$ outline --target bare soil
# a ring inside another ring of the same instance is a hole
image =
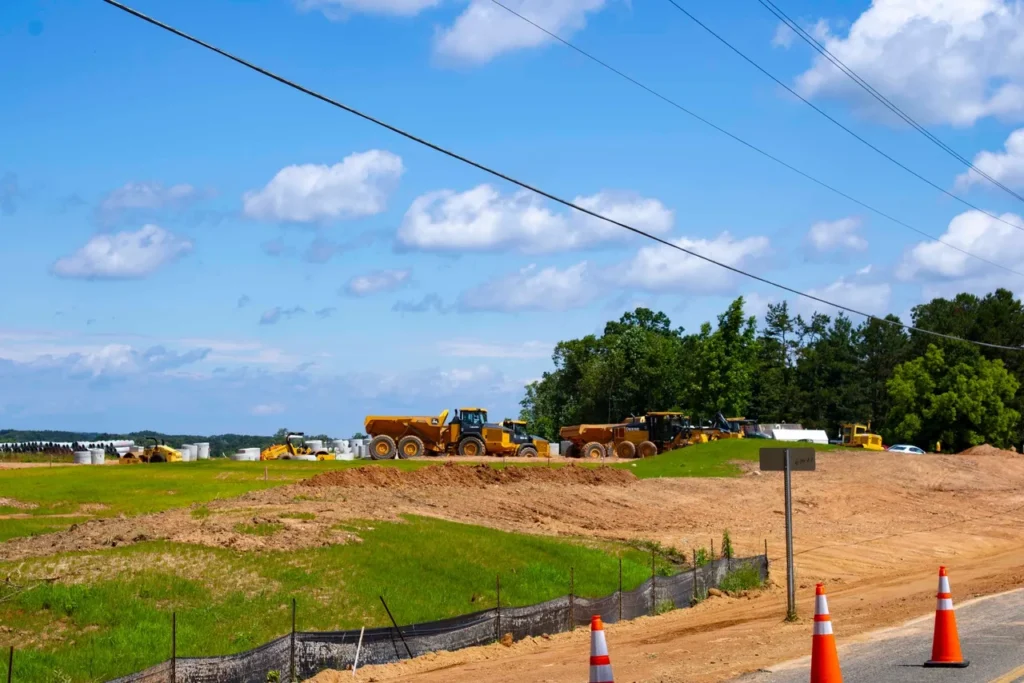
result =
[[[1006,450],[997,448],[987,444],[982,444],[982,445],[971,447],[961,452],[959,455],[984,456],[992,455],[1007,456],[1014,456],[1018,453],[1014,450]]]
[[[784,591],[776,585],[749,598],[714,597],[695,608],[607,627],[615,674],[627,681],[721,681],[771,663],[807,654],[814,582],[826,582],[837,633],[845,638],[934,610],[937,565],[949,566],[956,600],[1024,585],[1024,457],[1015,454],[927,455],[851,451],[818,453],[818,470],[793,474],[796,563],[802,621],[784,624]],[[355,534],[333,528],[341,522],[365,519],[399,520],[403,514],[416,514],[522,532],[622,540],[652,540],[683,550],[720,544],[723,529],[728,529],[738,555],[769,551],[773,582],[785,583],[782,474],[758,472],[752,463],[741,463],[745,476],[719,479],[636,479],[628,472],[604,469],[544,467],[509,469],[440,466],[407,473],[374,468],[325,473],[308,481],[208,504],[209,515],[182,509],[141,517],[90,520],[66,531],[0,543],[0,560],[44,556],[63,551],[94,549],[158,538],[200,545],[241,549],[291,549],[358,540]],[[588,633],[585,628],[573,633],[431,656],[359,673],[359,680],[407,680],[452,683],[522,680],[574,683],[586,677]],[[236,524],[282,523],[281,530],[266,538],[238,532]],[[327,671],[314,679],[319,683],[342,679]],[[314,514],[310,521],[281,517],[300,512]]]

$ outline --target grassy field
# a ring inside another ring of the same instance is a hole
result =
[[[629,463],[618,463],[617,467],[628,469],[640,478],[673,477],[719,477],[738,476],[741,470],[729,461],[745,460],[757,462],[761,447],[806,447],[813,446],[819,452],[838,449],[831,445],[818,445],[803,443],[790,443],[759,439],[726,439],[668,452],[651,458]]]
[[[296,552],[241,553],[229,550],[162,543],[147,543],[107,550],[0,564],[0,575],[12,574],[11,585],[0,587],[0,622],[14,631],[0,634],[0,643],[14,638],[16,680],[48,680],[98,681],[142,669],[169,657],[171,613],[177,612],[179,656],[197,656],[237,652],[260,644],[289,631],[291,598],[298,600],[298,627],[306,631],[386,625],[387,617],[377,597],[383,594],[400,625],[474,612],[495,606],[495,578],[501,574],[502,605],[528,605],[568,593],[570,568],[575,568],[576,594],[594,597],[612,593],[618,586],[618,557],[622,557],[624,587],[631,589],[650,577],[650,554],[622,546],[517,534],[431,519],[409,517],[405,523],[362,522],[349,527],[364,541]],[[674,571],[664,563],[657,568],[662,575]],[[60,576],[57,582],[45,583],[42,578]]]

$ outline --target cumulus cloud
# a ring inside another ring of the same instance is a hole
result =
[[[300,306],[296,306],[288,308],[283,308],[278,306],[267,310],[262,314],[258,324],[263,325],[273,325],[282,320],[287,320],[298,315],[304,314],[306,312],[304,308]]]
[[[46,354],[33,359],[29,365],[38,368],[57,368],[65,371],[72,376],[87,376],[94,377],[148,372],[155,373],[170,371],[204,360],[212,350],[208,348],[197,348],[182,352],[167,349],[163,346],[154,346],[140,351],[128,344],[109,344],[98,348],[60,355]]]
[[[85,245],[69,256],[57,260],[51,268],[52,273],[60,277],[84,279],[132,279],[145,277],[165,265],[193,251],[193,243],[187,239],[179,237],[154,224],[148,224],[136,231],[125,231],[112,234],[107,233],[95,235]]]
[[[1002,152],[983,151],[976,155],[973,161],[975,167],[995,180],[1012,189],[1024,189],[1024,127],[1012,132],[1007,139]],[[959,175],[956,180],[957,187],[962,189],[979,183],[991,186],[990,181],[973,169],[969,169],[964,173]]]
[[[824,43],[827,49],[882,93],[896,100],[900,107],[922,122],[968,126],[985,117],[1020,118],[1024,113],[1024,40],[1024,12],[1017,0],[939,0],[931,3],[918,0],[875,0],[852,25],[846,37],[827,35]],[[826,59],[816,55],[812,67],[797,78],[797,89],[806,96],[821,96],[848,99],[874,113],[880,105]]]
[[[484,63],[505,52],[544,45],[552,40],[547,34],[487,0],[472,0],[467,8],[450,27],[438,32],[435,42],[436,54],[456,61],[477,64]],[[507,0],[510,7],[537,24],[566,39],[585,27],[587,15],[601,10],[605,5],[605,0]]]
[[[345,286],[343,292],[351,296],[361,297],[379,293],[397,290],[408,283],[412,270],[405,269],[403,270],[378,270],[351,278]]]
[[[869,314],[884,316],[888,311],[892,291],[891,284],[884,282],[869,282],[859,278],[840,278],[824,287],[811,289],[807,293],[813,296]],[[830,315],[839,313],[835,308],[818,303],[800,296],[796,303],[797,311],[805,315],[818,311]]]
[[[812,225],[806,237],[806,245],[810,250],[819,254],[842,250],[865,251],[868,246],[867,240],[859,234],[861,219],[854,217],[848,217],[833,221],[821,221]]]
[[[305,223],[361,217],[379,214],[386,209],[387,200],[405,169],[400,156],[381,150],[372,150],[365,152],[351,154],[332,166],[312,164],[294,165],[282,168],[262,190],[246,192],[243,198],[243,211],[246,216],[259,220]]]
[[[483,184],[462,193],[446,190],[431,192],[416,198],[406,213],[397,236],[398,245],[403,248],[436,251],[480,251],[512,248],[527,253],[551,252],[585,247],[626,238],[631,233],[611,224],[576,211],[554,212],[533,193],[523,191],[505,196],[491,185]],[[672,228],[673,212],[658,201],[629,193],[604,191],[594,195],[577,197],[574,202],[597,213],[658,235],[666,234]]]
[[[772,46],[787,49],[791,47],[797,35],[789,25],[784,22],[779,22],[773,35],[771,42]]]
[[[642,247],[631,260],[610,269],[618,283],[654,292],[670,292],[722,293],[733,289],[736,276],[721,267],[664,245]],[[733,238],[727,231],[713,240],[681,238],[673,242],[682,247],[730,266],[741,268],[746,266],[769,253],[770,243],[767,237],[758,236],[741,239]]]
[[[513,273],[493,279],[463,293],[459,299],[459,308],[466,311],[495,311],[502,312],[525,311],[562,311],[586,305],[594,299],[596,291],[591,285],[592,278],[588,270],[588,262],[583,262],[564,269],[553,267],[539,268],[534,264]]]
[[[945,242],[985,259],[1013,267],[1024,261],[1024,235],[1018,230],[979,211],[970,210],[954,217],[940,239]],[[1002,276],[1006,271],[996,271],[992,266],[937,242],[920,242],[905,253],[897,271],[897,276],[903,280],[946,280],[995,275]],[[1004,221],[1024,227],[1024,219],[1012,213],[1005,213],[1000,218]]]
[[[394,303],[391,310],[400,313],[421,313],[432,311],[443,314],[450,312],[451,307],[445,305],[441,297],[435,293],[428,293],[419,300],[399,300]]]
[[[424,10],[439,6],[442,0],[294,0],[298,9],[302,11],[321,11],[328,19],[339,20],[346,18],[348,14],[357,12],[399,16],[414,16]]]
[[[181,208],[199,199],[202,193],[190,184],[178,184],[166,186],[158,182],[129,182],[124,185],[108,193],[100,202],[97,208],[97,213],[101,222],[106,223],[114,222],[126,212],[141,211],[154,211],[167,208]]]

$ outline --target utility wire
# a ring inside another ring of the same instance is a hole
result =
[[[617,220],[610,218],[447,149],[418,136],[272,72],[123,4],[115,0],[102,1],[135,17],[233,61],[238,64],[291,88],[388,130],[398,135],[561,205],[618,227],[732,272],[801,297],[879,322],[901,327],[909,331],[925,334],[953,341],[963,342],[985,347],[1010,351],[1023,351],[1024,347],[1006,346],[964,339],[953,335],[918,328],[899,322],[889,320],[820,298],[724,263]]]
[[[974,259],[1022,277],[1024,273],[1007,266],[977,255],[909,224],[848,194],[796,167],[710,121],[620,70],[537,23],[498,0],[490,0],[496,5],[536,28],[567,47],[698,121],[765,157],[824,188],[898,225],[914,232],[928,239],[944,245]]]
[[[935,144],[975,172],[1020,201],[1024,202],[1024,197],[986,173],[920,124],[882,94],[838,58],[810,33],[789,16],[771,0],[758,0],[758,2],[796,33],[799,37],[892,112]]]
[[[836,119],[804,97],[764,68],[701,21],[674,0],[666,0],[672,5],[708,33],[752,66],[813,109],[819,114],[874,151],[905,171],[937,190],[966,206],[982,213],[1017,230],[1024,231],[1024,227],[1017,225],[983,209],[963,198],[949,191],[920,174],[896,159]]]

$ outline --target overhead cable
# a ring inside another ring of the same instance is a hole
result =
[[[646,238],[667,247],[684,253],[732,272],[803,298],[879,322],[901,327],[907,330],[949,340],[1009,351],[1024,350],[1024,347],[1015,347],[970,340],[889,320],[809,294],[719,261],[617,220],[608,217],[501,172],[441,146],[279,75],[114,0],[101,0],[107,4],[224,57],[277,82],[388,130],[400,136],[559,204]]]

